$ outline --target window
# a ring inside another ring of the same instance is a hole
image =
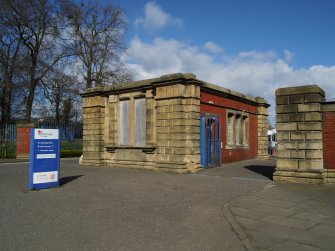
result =
[[[227,144],[232,144],[232,124],[233,114],[228,114],[227,127]]]
[[[244,116],[242,120],[242,141],[243,145],[248,145],[248,129],[247,131],[248,125],[248,117],[246,116]]]
[[[240,116],[235,116],[235,143],[236,145],[240,144]]]
[[[119,103],[119,144],[125,146],[132,146],[130,145],[139,146],[145,146],[146,142],[146,98],[137,98],[139,99],[121,100]]]
[[[248,147],[249,137],[249,124],[248,120],[249,116],[243,112],[233,110],[229,110],[227,114],[227,148],[231,149]]]
[[[123,100],[119,102],[120,108],[120,122],[119,126],[120,130],[119,135],[119,141],[120,145],[130,145],[130,100]]]
[[[139,99],[135,99],[135,145],[138,146],[144,146],[146,143],[146,100],[143,98]]]

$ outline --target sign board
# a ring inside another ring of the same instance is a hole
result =
[[[41,189],[59,186],[60,174],[60,150],[59,129],[37,129],[35,128],[31,130],[30,145],[30,169],[29,188],[30,190],[37,189]]]

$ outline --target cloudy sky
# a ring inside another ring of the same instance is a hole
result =
[[[254,96],[264,96],[272,106],[270,113],[272,123],[274,123],[274,91],[280,87],[310,84],[317,84],[327,92],[327,100],[335,101],[335,1],[331,0],[221,0],[193,1],[159,0],[153,1],[131,0],[126,1],[116,0],[114,2],[125,10],[128,21],[128,28],[126,40],[129,49],[123,59],[132,71],[137,80],[154,77],[177,72],[193,72],[199,79]]]

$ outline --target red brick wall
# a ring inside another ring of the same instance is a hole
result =
[[[200,112],[221,115],[222,135],[222,141],[223,145],[222,154],[222,163],[226,163],[249,159],[257,157],[258,146],[257,133],[257,115],[254,114],[257,112],[257,107],[253,105],[244,103],[238,101],[208,93],[201,91],[201,101]],[[226,141],[226,108],[230,109],[243,110],[249,113],[249,149],[225,149]],[[213,104],[208,104],[209,100],[213,102]]]
[[[29,157],[30,151],[30,134],[31,128],[21,127],[19,128],[17,128],[17,158],[23,157],[24,156]]]
[[[335,143],[334,139],[335,131],[335,112],[324,112],[323,115],[323,144],[324,164],[324,168],[327,169],[335,169]]]

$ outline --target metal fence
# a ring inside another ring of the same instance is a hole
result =
[[[82,123],[74,122],[67,124],[63,123],[49,122],[42,122],[44,123],[40,123],[39,128],[50,129],[59,129],[60,135],[60,140],[63,141],[73,141],[77,139],[82,139],[83,135],[83,128]]]
[[[11,141],[15,142],[16,140],[16,124],[6,124],[2,126],[1,131],[1,142],[7,142]]]
[[[61,150],[81,150],[82,146],[83,128],[82,123],[78,122],[73,122],[65,124],[66,123],[47,122],[43,122],[38,125],[39,128],[50,129],[59,129],[60,134],[61,146]],[[16,149],[17,131],[16,124],[6,124],[0,127],[0,131],[1,129],[0,136],[0,157],[15,157],[16,153]]]

